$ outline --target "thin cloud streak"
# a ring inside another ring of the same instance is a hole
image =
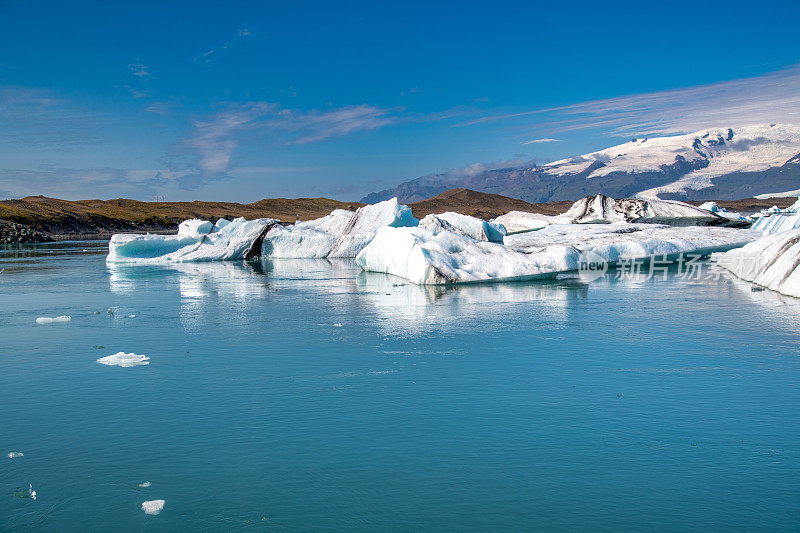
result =
[[[226,42],[218,48],[212,48],[200,54],[193,58],[193,62],[208,66],[216,61],[222,53],[234,47],[244,40],[252,36],[252,32],[246,28],[239,28],[236,32],[233,38]]]
[[[546,143],[560,142],[564,142],[563,140],[550,138],[542,138],[540,139],[535,139],[527,141],[521,142],[521,144],[526,145]]]
[[[618,136],[637,134],[673,134],[690,132],[706,128],[771,122],[800,123],[800,63],[785,69],[759,76],[693,87],[584,102],[566,106],[538,109],[516,113],[488,116],[455,125],[468,126],[503,120],[516,120],[528,117],[535,120],[531,123],[522,125],[530,131],[556,131],[561,132],[603,128],[607,134]]]
[[[195,173],[183,178],[183,186],[194,186],[189,182],[193,179],[200,183],[212,179],[226,179],[231,169],[233,155],[242,142],[253,138],[264,139],[283,145],[301,145],[349,135],[361,131],[373,130],[389,124],[395,120],[392,110],[364,104],[323,111],[315,110],[306,111],[286,109],[275,103],[267,102],[253,102],[245,104],[231,105],[207,119],[192,121],[193,131],[176,146],[174,152],[193,158],[193,163],[178,164],[173,157],[171,170],[186,170],[193,165]]]

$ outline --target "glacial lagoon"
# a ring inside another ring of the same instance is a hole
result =
[[[620,531],[796,530],[800,523],[800,302],[725,276],[689,279],[671,270],[665,278],[620,280],[613,270],[590,284],[579,280],[451,286],[418,286],[388,275],[362,272],[352,260],[285,260],[162,265],[106,264],[107,242],[77,242],[0,248],[1,427],[0,530],[208,530],[597,530]],[[116,367],[96,361],[120,352],[148,357],[147,363]],[[143,513],[142,502],[165,500],[158,514]],[[70,320],[36,324],[36,319],[65,317]],[[32,486],[38,499],[21,497]]]

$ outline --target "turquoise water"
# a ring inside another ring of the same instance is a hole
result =
[[[587,285],[572,281],[421,288],[387,276],[361,273],[351,262],[322,260],[164,266],[105,266],[103,243],[62,243],[0,250],[0,351],[3,360],[0,375],[0,529],[76,531],[207,530],[595,530],[618,531],[799,530],[800,518],[800,302],[729,279],[694,281],[677,278],[628,283],[608,277]],[[150,355],[150,365],[127,368],[100,365],[95,360],[119,351]],[[145,515],[142,501],[166,499],[161,515]],[[37,325],[35,318],[71,315],[70,323]],[[13,496],[30,482],[38,494],[37,501]],[[22,451],[25,457],[8,459],[10,451]]]

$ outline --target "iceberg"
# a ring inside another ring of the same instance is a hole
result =
[[[436,284],[507,280],[526,280],[547,277],[557,272],[577,269],[579,251],[561,246],[556,246],[535,255],[524,253],[501,244],[474,240],[469,237],[448,232],[435,233],[425,228],[382,228],[371,242],[356,258],[356,262],[364,271],[381,272],[401,277],[417,284]]]
[[[154,500],[143,502],[141,506],[143,511],[147,514],[152,515],[156,515],[160,513],[163,509],[165,504],[165,500]]]
[[[712,255],[712,260],[719,266],[728,270],[739,278],[787,295],[800,298],[800,239],[800,230],[792,230],[773,234],[769,234],[740,248]]]
[[[766,234],[771,234],[798,229],[800,229],[800,196],[796,202],[785,210],[781,210],[775,206],[761,213],[752,226],[752,229],[759,230]]]
[[[392,274],[418,284],[439,284],[473,282],[510,281],[555,278],[558,274],[577,270],[583,254],[592,251],[592,257],[612,265],[624,260],[646,259],[655,256],[663,256],[664,260],[675,259],[680,253],[704,255],[741,246],[758,238],[759,233],[731,228],[675,227],[662,225],[625,223],[604,225],[550,225],[537,231],[507,235],[502,244],[479,241],[449,232],[435,233],[424,228],[383,228],[355,259],[362,270]]]
[[[506,228],[508,234],[539,230],[552,223],[569,223],[568,219],[557,216],[553,216],[536,213],[532,213],[520,211],[511,211],[494,219],[491,222],[502,226]]]
[[[180,224],[177,235],[164,235],[114,234],[109,242],[109,252],[106,262],[140,262],[147,263],[204,261],[238,259],[246,259],[260,255],[264,237],[270,228],[278,224],[278,220],[265,218],[248,221],[242,217],[229,222],[220,220],[215,224],[197,219],[185,221]]]
[[[117,352],[117,353],[101,358],[97,359],[97,362],[105,365],[112,366],[129,367],[147,365],[149,364],[149,357],[145,355],[140,355],[132,353]]]
[[[699,209],[703,209],[711,212],[719,216],[732,221],[739,221],[745,224],[749,224],[753,222],[752,218],[741,214],[737,212],[730,212],[719,206],[716,202],[710,201],[698,206]]]
[[[552,245],[572,246],[583,252],[590,251],[599,256],[606,262],[612,265],[622,260],[643,259],[654,256],[663,256],[672,257],[682,253],[687,254],[707,255],[713,252],[723,251],[742,246],[759,238],[760,234],[754,231],[724,227],[672,226],[653,224],[629,223],[603,225],[562,225],[554,224],[536,232],[522,233],[508,236],[503,240],[507,246],[531,253]]]
[[[52,317],[39,317],[35,319],[36,324],[45,324],[60,323],[71,322],[71,316],[63,315],[64,316]]]
[[[502,224],[487,222],[478,218],[454,212],[447,212],[440,214],[432,214],[425,217],[419,222],[419,227],[427,229],[435,233],[446,231],[457,234],[467,236],[479,241],[498,242],[502,243],[504,235],[507,233],[506,229]]]
[[[673,226],[686,226],[693,225],[697,226],[720,225],[727,223],[726,219],[712,212],[680,201],[638,198],[616,199],[600,194],[593,196],[588,196],[574,203],[572,207],[562,215],[574,224],[599,223],[630,222],[665,224]]]
[[[284,227],[275,219],[265,218],[249,221],[241,217],[231,221],[221,219],[216,223],[195,219],[182,222],[176,235],[160,235],[114,234],[110,240],[107,263],[139,263],[191,262],[251,259],[256,258],[299,258],[354,257],[369,243],[381,227],[417,226],[418,222],[408,207],[393,199],[359,208],[355,212],[338,209],[325,217]]]
[[[9,452],[8,455],[8,457],[14,459],[12,458],[24,457],[24,454],[21,452]]]

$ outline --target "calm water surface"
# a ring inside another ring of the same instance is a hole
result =
[[[676,277],[633,283],[615,281],[613,274],[587,285],[573,281],[423,288],[387,276],[361,273],[352,262],[321,260],[157,266],[106,266],[104,243],[63,243],[0,249],[0,403],[0,529],[73,531],[260,530],[595,530],[618,531],[799,530],[800,521],[800,302],[732,280],[691,281]],[[150,355],[151,365],[128,368],[103,366],[95,360],[119,351]],[[145,515],[142,501],[166,499],[160,516]],[[69,324],[36,325],[36,317],[71,315]],[[36,501],[13,496],[30,482],[39,495]],[[8,459],[10,451],[22,451],[25,457]]]

